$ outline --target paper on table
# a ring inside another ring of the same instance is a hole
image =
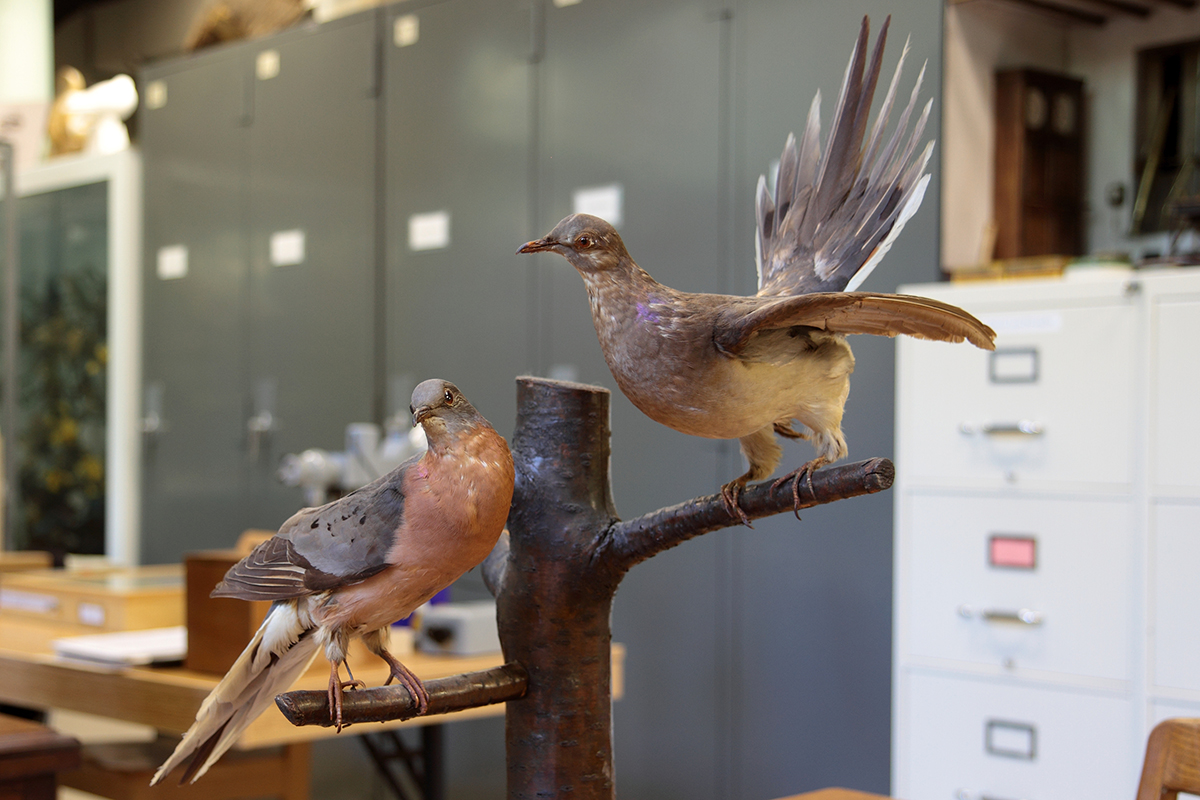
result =
[[[94,634],[57,639],[52,642],[55,653],[61,657],[115,666],[128,665],[142,665],[183,660],[187,647],[187,635],[185,626]]]

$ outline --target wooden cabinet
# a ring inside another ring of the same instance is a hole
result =
[[[995,258],[1006,258],[1052,254],[1075,255],[1082,251],[1083,170],[1083,83],[1073,78],[1026,69],[997,72],[996,81],[994,216],[997,227]]]

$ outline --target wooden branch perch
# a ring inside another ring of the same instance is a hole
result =
[[[426,716],[447,713],[504,702],[524,696],[529,680],[526,670],[519,664],[509,663],[484,671],[461,674],[425,682],[430,697]],[[398,685],[345,692],[343,703],[343,724],[378,722],[416,717],[416,707],[407,689]],[[326,691],[293,691],[276,696],[276,703],[287,720],[296,725],[315,725],[330,727],[334,724],[331,718]]]
[[[599,546],[605,558],[612,559],[616,567],[626,569],[691,538],[723,528],[741,524],[740,519],[730,516],[718,494],[698,498],[633,519],[616,523],[607,532],[607,540]],[[811,489],[808,480],[802,480],[799,489],[800,509],[885,490],[893,484],[895,468],[889,459],[875,458],[868,460],[819,470],[812,474]],[[752,520],[795,509],[791,483],[789,479],[774,490],[770,481],[749,486],[740,496],[739,504]]]

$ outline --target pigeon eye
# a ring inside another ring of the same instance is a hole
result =
[[[452,391],[446,390],[444,395],[446,403],[449,404],[453,403],[454,399],[454,395]]]

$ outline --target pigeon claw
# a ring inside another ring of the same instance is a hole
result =
[[[827,463],[827,459],[819,457],[808,462],[796,470],[781,477],[772,483],[772,491],[776,490],[784,483],[790,480],[792,484],[793,508],[795,517],[800,520],[799,511],[801,507],[799,489],[801,480],[806,479],[806,484],[810,498],[816,499],[815,491],[812,482],[812,474],[820,467]]]
[[[407,689],[414,702],[417,711],[416,716],[424,715],[428,712],[429,698],[428,691],[421,680],[398,660],[385,650],[379,654],[390,667],[390,674],[384,685],[389,685],[394,679]]]
[[[360,680],[352,679],[348,681],[341,681],[337,664],[331,664],[331,673],[327,693],[331,721],[334,722],[337,732],[341,731],[344,726],[343,721],[343,692],[345,688],[354,689],[365,688],[366,684]]]
[[[724,506],[729,515],[740,519],[741,523],[750,528],[753,527],[748,516],[738,503],[738,498],[745,485],[745,478],[738,478],[721,487],[721,495]]]

